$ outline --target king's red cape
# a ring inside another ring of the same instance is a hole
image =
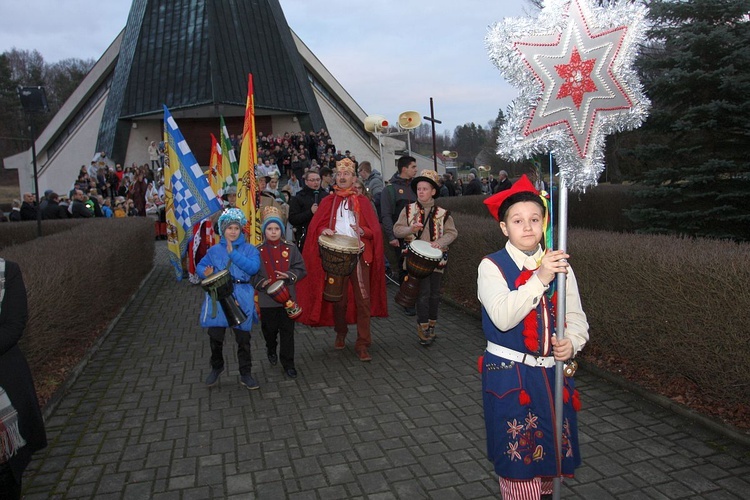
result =
[[[334,326],[333,303],[323,300],[323,293],[325,276],[319,251],[318,239],[325,228],[335,229],[336,211],[344,198],[335,194],[323,198],[309,225],[303,253],[303,257],[308,275],[297,284],[297,300],[303,311],[298,321],[309,326]],[[365,246],[364,252],[360,258],[366,263],[369,270],[371,317],[384,317],[388,316],[385,277],[385,267],[382,231],[374,208],[369,199],[362,195],[358,195],[359,223],[365,234],[361,238]],[[347,311],[347,324],[356,324],[356,308],[352,289],[349,286],[346,298],[349,304]]]

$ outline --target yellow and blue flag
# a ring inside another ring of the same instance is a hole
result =
[[[222,202],[216,195],[180,131],[176,122],[166,106],[164,106],[164,131],[165,155],[164,176],[166,221],[168,228],[168,247],[170,251],[170,261],[175,269],[178,282],[183,276],[183,261],[192,232],[192,225],[222,209]]]

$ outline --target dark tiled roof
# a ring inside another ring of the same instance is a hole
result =
[[[104,113],[97,149],[116,152],[118,143],[122,147],[126,127],[117,120],[161,113],[162,102],[172,110],[217,104],[236,105],[244,109],[247,92],[247,74],[253,73],[256,109],[307,115],[312,126],[317,129],[325,125],[289,28],[278,0],[134,0],[117,63],[113,85]]]

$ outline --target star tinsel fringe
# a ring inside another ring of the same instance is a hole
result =
[[[508,82],[520,90],[520,94],[509,106],[498,142],[498,154],[514,161],[544,153],[553,153],[569,189],[579,192],[596,185],[604,166],[605,136],[612,133],[637,128],[646,120],[650,103],[644,92],[633,64],[646,32],[646,7],[639,2],[611,1],[596,5],[590,0],[548,0],[537,17],[507,18],[491,27],[485,41],[492,61]]]

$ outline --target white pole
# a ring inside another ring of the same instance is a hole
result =
[[[553,499],[560,500],[562,481],[561,474],[562,458],[563,401],[564,363],[557,360],[555,375],[555,430],[557,467],[559,474],[553,479]],[[565,178],[560,172],[559,204],[558,213],[558,249],[566,252],[567,242],[568,196],[568,190]],[[557,273],[556,280],[557,304],[556,309],[556,336],[558,341],[565,339],[566,289],[566,273]]]
[[[380,168],[380,171],[384,178],[387,178],[386,173],[384,167],[383,151],[383,147],[381,138],[381,134],[378,132],[376,132],[376,136],[378,140],[380,163],[381,170]]]

